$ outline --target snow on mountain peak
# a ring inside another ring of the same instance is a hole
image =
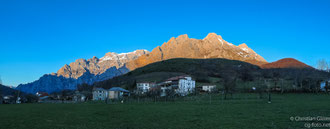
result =
[[[248,52],[249,52],[247,48],[241,48],[243,51]]]
[[[106,61],[109,60],[124,60],[130,58],[127,56],[138,56],[136,57],[143,55],[150,52],[146,51],[148,50],[142,49],[144,50],[136,50],[132,52],[124,53],[120,53],[118,54],[114,52],[110,52],[106,53],[104,57],[100,58],[100,62]]]
[[[223,40],[218,37],[217,39],[221,42],[222,46],[223,44]]]

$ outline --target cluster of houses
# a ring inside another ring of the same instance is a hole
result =
[[[186,75],[178,76],[169,78],[164,81],[158,83],[154,82],[136,82],[136,90],[132,92],[136,95],[145,95],[150,94],[163,97],[164,96],[178,95],[179,96],[185,96],[192,93],[195,93],[195,91],[202,92],[208,92],[208,93],[217,91],[216,85],[204,85],[196,88],[196,82],[191,78],[193,77]],[[38,92],[34,95],[38,98],[38,102],[50,102],[60,100],[67,100],[77,102],[85,102],[87,99],[87,95],[92,95],[88,98],[92,97],[92,100],[122,100],[126,96],[130,96],[131,92],[127,90],[120,87],[113,87],[109,89],[97,88],[93,89],[92,93],[86,93],[77,91],[73,91],[69,94],[64,97],[59,94],[53,94],[49,95],[48,93],[44,92]],[[5,103],[10,104],[17,103],[21,103],[21,97],[15,97],[11,95],[6,96],[0,97],[0,104]],[[330,85],[330,79],[320,83],[320,89],[323,91],[330,91],[329,83]],[[252,88],[255,90],[255,87]]]
[[[21,103],[21,102],[20,99],[21,101],[20,97],[15,98],[15,97],[11,95],[7,95],[0,98],[0,104],[10,104]]]
[[[151,82],[136,82],[136,90],[132,92],[136,95],[145,95],[149,93],[153,93],[153,95],[164,97],[163,96],[177,95],[182,97],[195,92],[196,88],[195,80],[193,80],[191,76],[184,75],[180,76],[172,77],[163,81],[159,83]],[[37,97],[37,102],[52,102],[50,103],[57,102],[69,101],[76,102],[85,102],[87,99],[86,93],[81,92],[77,91],[71,91],[63,96],[63,93],[51,94],[44,92],[38,92],[34,95]],[[122,100],[126,96],[130,96],[131,92],[127,90],[120,87],[113,87],[109,89],[99,88],[94,88],[91,94],[92,100]],[[198,88],[199,91],[210,92],[217,87],[214,85],[203,86]],[[14,97],[6,97],[2,101],[6,103],[20,103],[18,98],[18,100],[10,99]]]
[[[62,96],[64,95],[58,94],[49,94],[45,92],[38,92],[34,95],[36,95],[38,99],[37,102],[43,103],[47,102],[45,103],[56,103],[66,101],[66,102],[70,101],[75,102],[85,102],[86,100],[86,96],[78,91],[71,91],[73,92],[66,95]]]
[[[172,77],[163,81],[159,83],[153,82],[137,82],[136,85],[136,90],[132,92],[136,95],[140,95],[153,94],[153,95],[163,97],[172,95],[185,96],[189,94],[193,93],[197,90],[203,92],[212,92],[216,90],[216,85],[206,85],[199,87],[196,90],[196,84],[195,80],[193,80],[191,76],[187,75],[182,75],[184,76],[180,76]],[[93,93],[93,100],[121,99],[125,96],[129,96],[131,92],[127,90],[119,87],[113,87],[113,88],[106,90],[108,89],[98,88],[94,88]]]
[[[194,93],[196,89],[195,83],[197,82],[191,78],[193,77],[186,75],[182,75],[184,76],[180,76],[172,77],[163,81],[159,83],[151,82],[137,82],[136,85],[136,90],[132,92],[137,95],[145,95],[152,92],[153,93],[158,93],[153,95],[155,95],[163,97],[164,96],[175,95],[181,96],[185,96],[189,94]],[[99,100],[103,101],[108,100],[121,100],[126,96],[130,96],[131,92],[127,90],[120,87],[113,87],[109,89],[99,88],[94,88],[92,92],[92,100],[96,100],[95,101]],[[37,92],[36,95],[39,99],[39,102],[45,102],[50,101],[50,98],[57,100],[61,100],[61,98],[57,95],[50,95],[44,92]],[[77,102],[82,102],[86,101],[86,96],[77,91],[71,95],[69,95],[70,98],[64,100],[71,100]],[[205,86],[199,87],[199,91],[210,92],[211,92],[217,87],[214,85],[207,85]]]
[[[195,91],[195,81],[189,76],[176,76],[178,77],[173,77],[159,83],[151,82],[140,82],[136,83],[136,90],[133,92],[136,94],[146,94],[149,92],[157,92],[159,96],[166,96],[170,94],[169,90],[170,92],[171,90],[171,94],[175,94],[181,96],[185,96]],[[129,96],[131,92],[127,90],[119,87],[112,87],[111,89],[95,88],[93,91],[93,100],[99,100],[116,99],[120,99],[124,97],[125,96]]]
[[[136,85],[137,88],[136,93],[141,94],[145,94],[149,92],[157,92],[161,93],[158,95],[162,96],[166,96],[170,94],[175,94],[181,96],[185,96],[195,91],[195,81],[191,79],[193,78],[191,77],[186,75],[184,76],[179,76],[170,78],[164,81],[159,83],[151,82],[138,82]],[[171,93],[169,92],[170,90],[171,92]]]
[[[216,85],[204,85],[196,88],[196,84],[195,80],[193,80],[191,76],[187,75],[182,75],[184,76],[178,76],[169,78],[164,81],[158,83],[154,82],[137,82],[136,85],[136,90],[132,92],[136,95],[144,95],[151,94],[162,97],[172,95],[185,96],[192,93],[195,93],[195,91],[207,93],[214,92],[218,91]],[[127,90],[120,87],[113,87],[109,89],[99,88],[94,88],[92,92],[92,100],[121,100],[126,96],[130,96],[131,92]],[[86,101],[86,96],[77,91],[71,96],[71,100],[75,101],[79,101],[83,102]],[[39,92],[36,94],[39,98],[39,102],[45,100],[49,99],[49,95],[43,92]],[[320,86],[321,90],[329,90],[326,86],[330,85],[330,80],[326,80],[328,81],[323,81]],[[255,86],[254,89],[252,90],[255,90]]]
[[[212,92],[216,91],[216,85],[204,85],[200,87],[196,87],[195,82],[196,84],[195,80],[192,80],[192,77],[187,75],[183,75],[185,76],[179,76],[170,78],[160,83],[150,82],[140,82],[136,84],[137,90],[135,91],[139,94],[145,94],[149,92],[153,92],[158,91],[160,92],[160,96],[166,96],[170,94],[171,94],[171,92],[167,92],[172,90],[172,95],[174,91],[174,94],[181,96],[185,96],[191,93],[193,93],[197,90],[200,92]]]

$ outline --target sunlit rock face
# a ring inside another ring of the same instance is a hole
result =
[[[125,63],[136,59],[140,56],[150,53],[145,50],[135,50],[137,51],[127,53],[123,53],[119,54],[110,52],[103,57],[99,59],[96,57],[87,60],[83,59],[78,59],[74,62],[70,63],[69,65],[65,65],[56,73],[47,74],[41,77],[37,80],[31,83],[25,84],[21,84],[15,89],[28,93],[35,93],[40,91],[45,92],[51,93],[60,91],[65,89],[70,90],[75,90],[77,87],[77,85],[85,83],[88,84],[92,84],[96,82],[106,80],[129,72],[129,69],[126,68]]]
[[[97,75],[104,73],[105,71],[111,67],[121,68],[122,67],[128,62],[137,59],[138,57],[149,53],[147,50],[135,50],[137,51],[126,53],[121,53],[119,54],[111,52],[105,54],[105,56],[99,59],[96,57],[87,60],[83,59],[78,59],[74,62],[70,63],[69,65],[65,65],[60,69],[56,72],[58,76],[62,76],[68,78],[74,78],[76,79],[83,75],[84,73],[88,71],[92,74]]]
[[[148,64],[156,62],[173,58],[195,58],[199,59],[208,58],[223,58],[242,61],[258,65],[266,64],[267,62],[266,60],[255,52],[244,43],[240,45],[236,46],[224,40],[221,36],[214,33],[210,33],[203,39],[197,39],[189,38],[186,34],[178,36],[177,38],[172,37],[169,41],[159,46],[154,49],[148,54],[143,55],[139,57],[135,60],[128,62],[126,66],[131,70],[144,66]]]

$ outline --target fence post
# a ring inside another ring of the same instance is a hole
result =
[[[211,94],[209,94],[209,102],[211,105]]]

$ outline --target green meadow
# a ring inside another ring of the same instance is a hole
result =
[[[123,103],[116,103],[106,104],[102,102],[94,102],[71,104],[22,104],[0,105],[0,128],[7,129],[13,128],[24,129],[43,129],[56,128],[60,129],[111,128],[123,128],[138,129],[153,128],[151,129],[166,128],[224,128],[228,129],[233,128],[248,128],[252,129],[263,128],[272,128],[276,129],[293,128],[305,128],[306,124],[313,123],[330,123],[330,121],[300,121],[290,120],[291,117],[295,118],[300,117],[315,117],[319,116],[330,117],[330,95],[326,94],[272,94],[272,102],[268,103],[266,94],[263,99],[259,99],[259,94],[250,94],[235,94],[228,100],[223,100],[223,96],[219,95],[207,95],[195,96],[178,99],[174,101],[145,101],[142,99],[138,101],[127,101]]]

